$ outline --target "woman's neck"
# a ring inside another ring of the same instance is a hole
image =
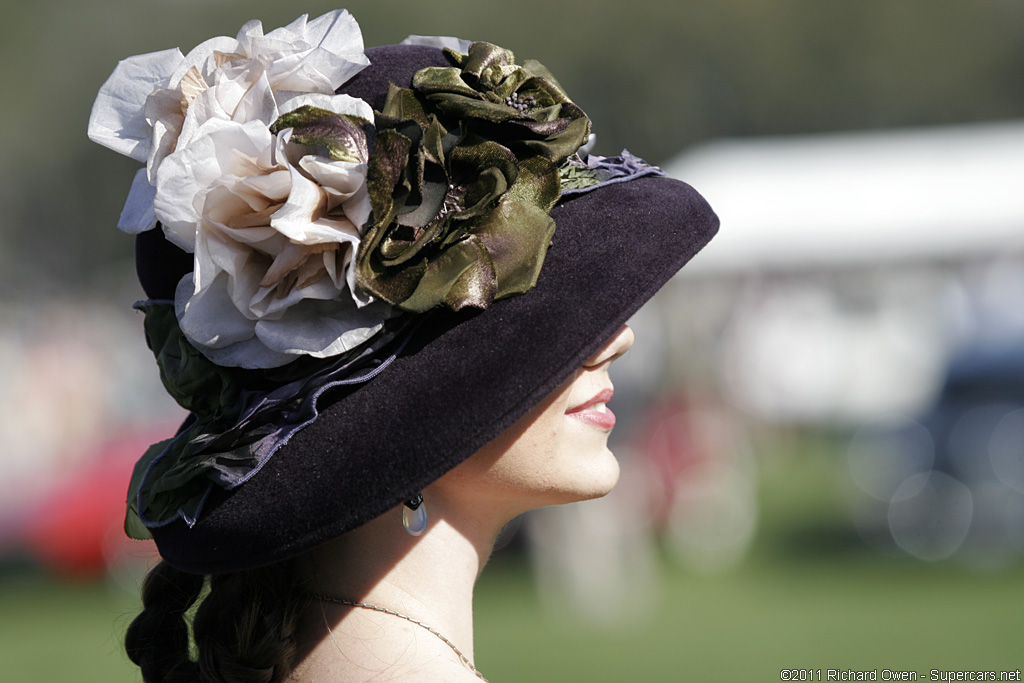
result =
[[[311,593],[336,600],[345,600],[383,608],[427,624],[451,642],[450,646],[434,634],[394,615],[322,600],[315,601],[307,611],[303,632],[306,646],[301,654],[306,656],[297,673],[305,668],[327,664],[336,672],[343,666],[334,660],[341,655],[346,669],[366,668],[353,660],[364,654],[369,661],[386,664],[392,661],[422,676],[427,672],[408,660],[409,652],[419,653],[428,661],[455,663],[473,678],[472,672],[457,660],[456,650],[473,662],[473,587],[490,553],[504,520],[484,520],[472,515],[461,514],[441,495],[432,495],[429,489],[425,492],[428,520],[427,531],[415,538],[403,530],[401,505],[365,525],[311,551],[300,563],[300,574]],[[397,679],[398,672],[386,672]]]

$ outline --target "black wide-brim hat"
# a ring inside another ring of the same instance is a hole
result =
[[[483,447],[530,410],[582,365],[717,232],[718,219],[704,199],[690,185],[664,177],[648,176],[564,197],[550,214],[557,224],[537,285],[527,293],[493,302],[485,309],[429,313],[392,365],[365,384],[320,398],[320,418],[297,433],[248,481],[232,491],[216,488],[193,527],[179,519],[150,530],[164,559],[177,568],[194,573],[219,573],[256,567],[286,559],[365,523],[406,500]],[[339,90],[381,108],[390,83],[409,88],[413,74],[424,67],[450,65],[442,50],[423,46],[389,46],[365,51],[371,64]],[[141,283],[151,299],[172,299],[179,279],[192,269],[192,257],[166,241],[158,229],[138,235],[137,262]]]

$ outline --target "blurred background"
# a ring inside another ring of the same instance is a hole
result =
[[[488,40],[545,63],[593,119],[600,155],[628,148],[703,191],[722,219],[721,235],[632,321],[640,341],[617,368],[615,449],[623,464],[622,483],[606,500],[531,514],[513,529],[478,586],[477,663],[492,681],[777,680],[782,668],[931,669],[1020,670],[1024,557],[1024,92],[1024,3],[1019,0],[716,0],[394,2],[349,1],[368,45],[397,42],[410,33]],[[85,139],[92,97],[120,58],[236,33],[246,19],[261,18],[267,30],[336,7],[318,0],[296,3],[224,0],[42,1],[0,4],[0,75],[8,90],[0,106],[0,513],[0,669],[18,681],[133,681],[139,678],[119,647],[153,548],[124,539],[119,527],[130,466],[145,446],[172,431],[183,414],[164,394],[131,304],[142,295],[133,277],[132,240],[114,228],[136,164]]]

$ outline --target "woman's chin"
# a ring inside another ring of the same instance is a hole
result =
[[[612,491],[619,478],[620,470],[618,461],[610,450],[605,449],[604,453],[599,457],[592,458],[585,466],[565,477],[560,486],[553,489],[550,493],[559,500],[550,504],[562,504],[590,500],[603,497]]]

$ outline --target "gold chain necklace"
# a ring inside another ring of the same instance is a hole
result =
[[[403,619],[430,632],[448,646],[469,669],[481,680],[487,683],[487,679],[478,671],[473,662],[469,660],[454,643],[428,624],[409,616],[380,606],[352,601],[319,594],[310,594],[315,599],[378,612]]]

